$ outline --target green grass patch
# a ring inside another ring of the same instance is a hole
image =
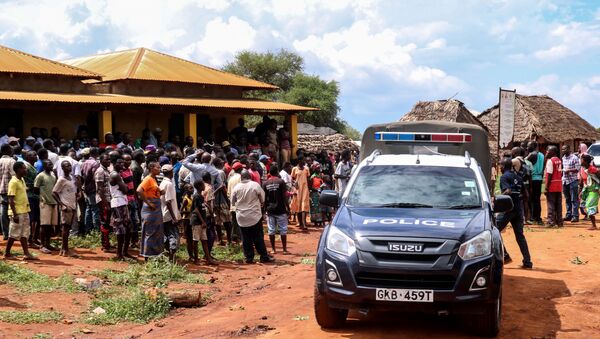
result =
[[[188,272],[185,267],[170,263],[167,258],[163,256],[150,259],[146,264],[132,264],[124,271],[116,271],[108,269],[92,272],[92,274],[102,279],[110,281],[110,283],[116,286],[136,286],[166,288],[169,282],[183,282],[201,284],[207,283],[206,279],[201,275]]]
[[[314,266],[315,264],[315,259],[311,258],[308,258],[306,257],[301,259],[301,264],[309,265]]]
[[[52,337],[50,333],[37,333],[31,338],[34,339],[51,339]]]
[[[169,313],[170,307],[170,303],[167,297],[163,294],[159,293],[154,297],[149,296],[142,290],[138,288],[132,288],[123,293],[114,292],[116,293],[105,294],[102,298],[98,298],[92,301],[89,312],[86,315],[84,322],[96,325],[109,325],[124,322],[147,323],[153,320],[163,318]],[[104,309],[105,313],[95,315],[92,311],[98,307]]]
[[[3,322],[15,324],[27,324],[38,323],[57,322],[62,320],[63,316],[61,313],[53,311],[0,311],[0,321]]]
[[[212,254],[217,260],[222,261],[231,261],[240,263],[244,262],[244,257],[242,247],[239,245],[233,245],[229,246],[214,246],[212,250]],[[186,260],[189,258],[185,243],[178,248],[176,255],[180,260]],[[201,245],[199,243],[199,251],[198,255],[201,260],[204,255]]]
[[[102,247],[101,240],[101,232],[97,230],[94,230],[89,233],[83,236],[77,236],[69,238],[69,247],[74,248],[94,249]],[[54,247],[60,248],[61,241],[57,239],[53,239],[52,243]],[[111,233],[111,243],[116,243],[116,237]]]
[[[20,292],[27,293],[62,291],[70,293],[74,293],[81,290],[74,281],[72,277],[66,274],[64,274],[57,278],[51,278],[43,274],[38,273],[21,266],[0,261],[0,282],[11,285],[17,288]]]

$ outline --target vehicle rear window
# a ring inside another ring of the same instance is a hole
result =
[[[600,145],[595,144],[595,145],[590,146],[587,153],[592,156],[595,157],[596,157],[600,156]]]
[[[456,208],[480,208],[482,204],[481,196],[474,171],[468,168],[425,166],[379,165],[377,166],[366,166],[361,169],[349,192],[347,203],[352,206],[371,207],[409,207]]]

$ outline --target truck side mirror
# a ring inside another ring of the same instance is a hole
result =
[[[340,207],[339,206],[339,196],[336,190],[323,190],[321,193],[319,200],[319,203],[325,206],[336,208]]]
[[[494,213],[504,213],[512,211],[513,207],[514,207],[513,202],[511,197],[506,195],[498,195],[496,196],[495,197],[494,204],[494,208],[493,209]]]

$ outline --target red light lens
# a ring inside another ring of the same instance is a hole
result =
[[[441,134],[434,134],[431,136],[431,140],[433,141],[437,141],[446,142],[447,140],[447,135]]]
[[[464,136],[462,135],[448,135],[448,142],[463,142],[464,140]]]
[[[468,134],[466,135],[465,136],[465,142],[471,142],[472,140],[472,136]]]

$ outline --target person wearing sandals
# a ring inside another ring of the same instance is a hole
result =
[[[69,249],[68,243],[70,231],[74,222],[77,222],[77,187],[75,181],[71,176],[72,168],[71,162],[67,160],[62,160],[60,164],[63,175],[58,178],[52,192],[54,197],[60,208],[60,218],[62,229],[61,235],[62,237],[62,242],[61,249],[59,253],[60,256],[67,256],[76,257],[76,255],[71,251]]]
[[[30,234],[30,228],[29,215],[30,209],[26,191],[26,185],[23,178],[26,174],[27,170],[26,165],[22,162],[15,162],[13,165],[13,170],[15,174],[9,181],[7,189],[9,225],[9,230],[8,239],[4,256],[6,258],[12,258],[11,249],[15,241],[20,240],[24,255],[24,260],[31,260],[35,259],[28,250],[28,238]]]

